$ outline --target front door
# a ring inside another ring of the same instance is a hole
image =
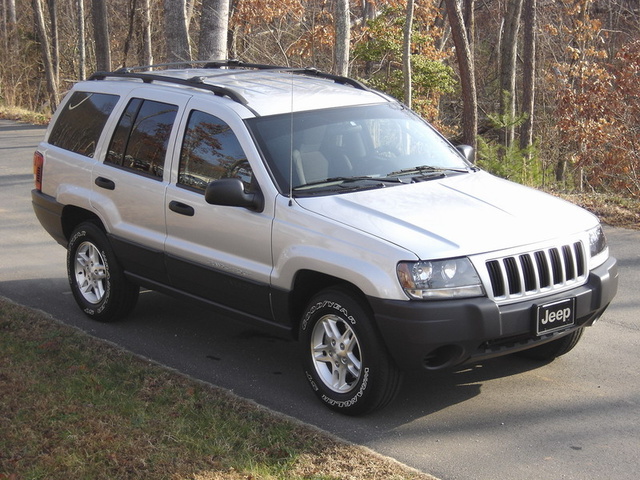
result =
[[[224,112],[216,111],[215,105],[210,105],[205,112],[194,107],[187,110],[181,129],[182,139],[176,146],[171,181],[167,188],[165,202],[167,233],[165,248],[168,273],[173,286],[224,307],[231,313],[235,311],[254,316],[263,321],[272,319],[269,295],[272,264],[271,249],[272,202],[260,213],[240,207],[209,205],[204,198],[204,192],[208,183],[224,177],[236,177],[243,181],[246,189],[258,188],[250,162],[260,161],[242,122],[227,115],[228,121],[224,121]],[[235,123],[235,130],[229,125]]]

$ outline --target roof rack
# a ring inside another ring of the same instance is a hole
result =
[[[96,72],[88,80],[103,80],[108,77],[140,79],[145,83],[162,82],[183,85],[208,90],[219,96],[225,96],[244,106],[258,116],[257,112],[248,105],[248,101],[239,93],[231,88],[210,83],[205,83],[206,75],[197,75],[188,79],[178,78],[160,74],[153,74],[152,69],[169,67],[180,68],[195,68],[204,70],[227,68],[231,69],[242,68],[247,72],[254,70],[274,71],[316,77],[333,81],[338,84],[349,85],[357,89],[367,91],[372,91],[359,81],[343,76],[326,73],[312,67],[302,68],[295,68],[242,62],[238,60],[218,60],[214,61],[198,61],[157,64],[144,66],[124,67],[112,72]],[[232,74],[241,72],[228,72]]]
[[[312,67],[297,68],[264,64],[248,63],[234,59],[227,60],[215,60],[201,61],[177,62],[120,68],[112,73],[130,73],[148,71],[153,69],[170,67],[181,68],[191,68],[214,69],[228,68],[231,69],[239,68],[259,70],[271,70],[311,76],[331,80],[337,83],[351,86],[361,90],[368,90],[370,89],[357,80],[344,76],[336,75],[324,72]]]

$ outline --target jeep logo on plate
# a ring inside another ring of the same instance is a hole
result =
[[[536,334],[541,335],[573,325],[575,321],[575,298],[572,298],[537,307]]]

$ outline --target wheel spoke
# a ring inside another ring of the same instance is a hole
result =
[[[332,360],[328,352],[328,348],[326,344],[321,344],[313,347],[313,355],[316,362],[331,362]]]
[[[342,335],[339,330],[337,324],[335,320],[328,319],[323,322],[323,327],[327,338],[336,342],[340,341]]]
[[[347,370],[342,364],[338,368],[334,369],[333,375],[334,377],[334,381],[333,385],[335,389],[339,391],[348,390],[349,384],[348,386],[346,376]]]
[[[90,264],[90,259],[86,251],[78,251],[76,257],[76,264],[84,268],[87,268]]]
[[[361,370],[361,363],[359,359],[352,353],[349,353],[347,359],[348,357],[348,369],[351,374],[355,377],[357,378],[360,376]]]

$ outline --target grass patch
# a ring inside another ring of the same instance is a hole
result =
[[[0,118],[10,120],[37,125],[47,125],[50,120],[51,116],[50,114],[39,113],[17,107],[9,107],[4,105],[0,105]]]
[[[0,479],[192,479],[196,480],[239,479],[412,479],[419,480],[432,478],[360,447],[340,442],[314,428],[297,423],[219,389],[171,371],[58,322],[44,314],[12,303],[0,298]]]

